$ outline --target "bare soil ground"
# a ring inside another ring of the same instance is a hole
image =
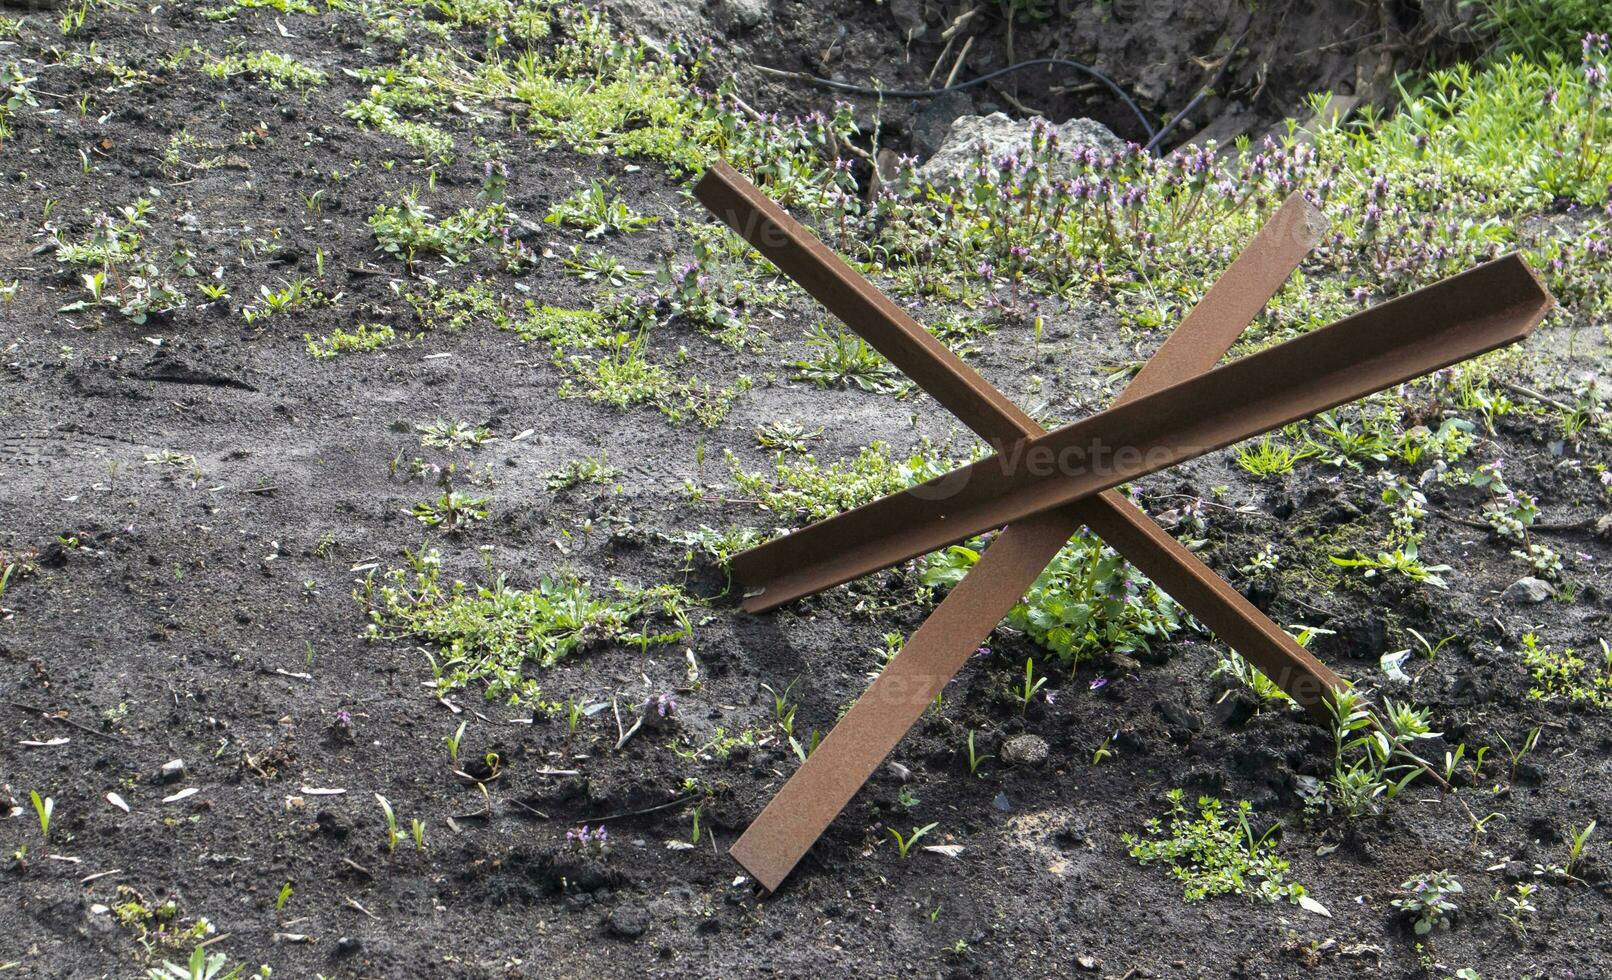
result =
[[[1460,639],[1412,669],[1443,734],[1430,758],[1462,741],[1495,747],[1469,794],[1480,814],[1499,813],[1479,842],[1453,802],[1420,781],[1380,821],[1306,823],[1295,780],[1329,772],[1331,733],[1294,713],[1258,705],[1214,670],[1215,649],[1188,630],[1150,653],[1053,672],[1053,697],[1021,711],[1012,693],[1032,644],[1003,632],[907,740],[866,788],[777,895],[762,898],[723,852],[796,764],[761,684],[794,684],[798,730],[826,729],[863,687],[887,632],[911,632],[925,611],[883,577],[761,617],[737,612],[719,571],[689,560],[676,535],[702,525],[766,522],[732,492],[724,451],[752,470],[772,465],[752,432],[778,418],[823,428],[812,452],[836,460],[879,438],[904,452],[925,437],[972,445],[931,402],[783,381],[819,311],[797,292],[767,322],[763,349],[736,352],[694,332],[655,335],[658,354],[686,347],[689,371],[724,386],[746,373],[759,381],[712,430],[557,395],[561,378],[545,354],[483,323],[369,354],[315,361],[302,339],[361,321],[412,322],[392,283],[415,285],[401,264],[377,255],[364,219],[422,177],[389,137],[352,127],[340,110],[368,86],[342,72],[374,63],[349,16],[248,15],[214,24],[181,3],[154,12],[96,12],[80,39],[139,78],[90,65],[47,70],[38,84],[56,113],[29,115],[4,147],[0,277],[23,285],[0,313],[0,555],[26,567],[0,598],[0,845],[28,850],[0,872],[0,971],[20,977],[130,977],[189,948],[145,947],[103,907],[173,897],[181,921],[206,916],[231,959],[293,977],[1084,975],[1112,977],[1361,976],[1609,977],[1607,863],[1596,845],[1575,872],[1586,884],[1548,888],[1531,931],[1513,929],[1490,896],[1565,856],[1570,829],[1612,818],[1612,723],[1605,712],[1536,702],[1515,651],[1522,632],[1596,656],[1612,595],[1594,475],[1565,465],[1546,422],[1505,415],[1484,449],[1508,460],[1508,481],[1540,498],[1549,543],[1574,558],[1575,600],[1519,608],[1498,596],[1520,573],[1505,544],[1467,523],[1458,491],[1431,491],[1425,558],[1454,566],[1437,594],[1352,578],[1342,589],[1240,572],[1267,543],[1292,554],[1376,533],[1381,488],[1356,473],[1306,465],[1287,478],[1255,482],[1223,452],[1143,482],[1139,498],[1156,514],[1207,498],[1204,557],[1284,622],[1326,627],[1314,648],[1341,672],[1370,679],[1411,629]],[[446,575],[480,582],[496,567],[522,588],[564,568],[595,582],[680,583],[704,598],[688,642],[649,651],[603,644],[544,672],[548,697],[617,701],[629,725],[638,701],[675,691],[676,715],[620,747],[612,710],[589,716],[573,739],[564,718],[432,690],[427,650],[409,641],[370,641],[355,589],[368,572],[396,568],[421,543],[441,551]],[[1264,820],[1281,820],[1282,853],[1331,917],[1234,898],[1187,905],[1174,878],[1129,859],[1122,844],[1175,788],[1253,802]],[[142,323],[59,310],[83,292],[38,231],[46,201],[76,238],[99,212],[151,198],[150,241],[185,244],[237,297]],[[1002,390],[1061,419],[1100,408],[1109,371],[1144,356],[1158,338],[1126,336],[1103,309],[1050,310],[1041,342],[1012,326],[985,340],[974,362]],[[540,149],[509,139],[510,209],[528,220],[601,174],[659,226],[609,245],[629,265],[688,250],[673,219],[698,209],[660,166]],[[306,98],[164,65],[163,56],[190,42],[218,51],[238,40],[294,55],[331,76]],[[428,530],[407,511],[435,490],[391,466],[398,456],[486,468],[490,517],[463,535]],[[1456,928],[1420,941],[1388,904],[1406,878],[1447,866],[1468,885]],[[433,274],[451,283],[488,275],[503,289],[558,306],[584,305],[584,288],[548,258],[520,276],[476,264]],[[341,301],[246,325],[237,311],[261,286],[315,273],[323,252],[323,287]],[[1535,383],[1598,364],[1602,341],[1557,321],[1530,348]],[[421,448],[414,426],[437,418],[485,423],[499,438],[459,453]],[[443,742],[464,721],[467,757],[498,753],[501,773],[482,791],[452,771]],[[601,451],[622,474],[609,485],[550,490],[547,474]],[[484,175],[468,159],[440,170],[434,208],[472,205]],[[898,858],[885,829],[930,823],[960,854]],[[426,849],[389,852],[376,792],[426,827]],[[1001,744],[1024,731],[1045,737],[1052,755],[1041,767],[1004,764]],[[505,123],[466,112],[445,123],[461,141],[508,136]],[[567,831],[604,822],[613,844],[601,857],[568,846]],[[219,150],[216,165],[166,159],[180,132]],[[40,842],[28,791],[56,801],[49,844]],[[0,50],[42,59],[53,39],[40,30]],[[692,837],[693,780],[709,788],[694,848],[667,848]],[[1539,746],[1515,765],[1501,751],[1538,727]],[[746,730],[761,736],[721,757],[707,746]],[[964,745],[971,730],[990,759],[971,775]],[[532,246],[581,240],[545,227]]]

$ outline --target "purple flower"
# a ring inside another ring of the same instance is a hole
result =
[[[1101,676],[1097,676],[1090,683],[1090,690],[1095,691],[1100,690],[1108,684],[1108,678]]]

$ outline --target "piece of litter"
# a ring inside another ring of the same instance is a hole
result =
[[[678,840],[670,840],[665,843],[666,849],[678,851],[691,849],[696,846],[686,841]]]
[[[162,799],[163,804],[181,801],[195,795],[201,791],[197,788],[192,787],[180,790],[176,793]]]
[[[130,807],[118,793],[109,791],[106,795],[106,799],[110,804],[126,813],[130,812]]]
[[[1333,916],[1326,907],[1318,901],[1307,896],[1299,896],[1298,903],[1301,908],[1311,912],[1329,918]]]
[[[961,845],[928,845],[922,847],[921,850],[937,853],[954,859],[959,857],[965,848]]]
[[[311,796],[331,796],[343,794],[347,792],[344,788],[327,788],[303,786],[299,788],[303,794]]]
[[[70,738],[66,737],[57,737],[45,741],[33,740],[21,740],[16,744],[26,747],[54,747],[70,743]]]

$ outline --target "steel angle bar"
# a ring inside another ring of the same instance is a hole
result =
[[[760,588],[774,604],[811,594],[1098,492],[1525,338],[1550,308],[1551,297],[1519,256],[1508,255],[1204,374],[1180,382],[1042,436],[1017,443],[991,457],[736,555],[730,567],[750,592]]]

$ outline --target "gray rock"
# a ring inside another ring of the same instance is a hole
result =
[[[607,919],[606,925],[611,934],[619,937],[632,939],[643,935],[649,929],[650,919],[648,911],[642,906],[632,903],[623,903],[612,910]]]
[[[162,783],[175,783],[184,777],[186,769],[183,760],[175,758],[165,763],[160,767],[159,776]]]
[[[1523,604],[1538,604],[1554,596],[1556,592],[1555,587],[1548,582],[1534,577],[1524,577],[1511,584],[1503,591],[1502,600]]]
[[[925,17],[926,0],[890,0],[889,5],[890,14],[908,41],[921,39],[928,31]]]
[[[917,169],[920,177],[933,183],[965,175],[978,159],[978,149],[983,143],[989,155],[1026,150],[1030,143],[1033,120],[1015,120],[999,112],[987,116],[965,115],[954,119],[946,136],[932,157]],[[1100,123],[1089,119],[1075,118],[1053,127],[1058,134],[1061,151],[1067,156],[1087,146],[1108,153],[1125,148],[1125,143]]]
[[[613,0],[605,4],[619,28],[650,41],[664,41],[680,34],[696,35],[709,33],[709,24],[702,15],[702,5],[674,0]]]
[[[715,10],[715,19],[718,25],[730,34],[750,31],[761,25],[770,16],[770,7],[769,0],[719,0]]]
[[[1039,736],[1031,734],[1016,736],[1004,744],[1002,750],[1002,758],[1007,762],[1014,765],[1038,765],[1046,760],[1049,754],[1049,748],[1047,742]]]

